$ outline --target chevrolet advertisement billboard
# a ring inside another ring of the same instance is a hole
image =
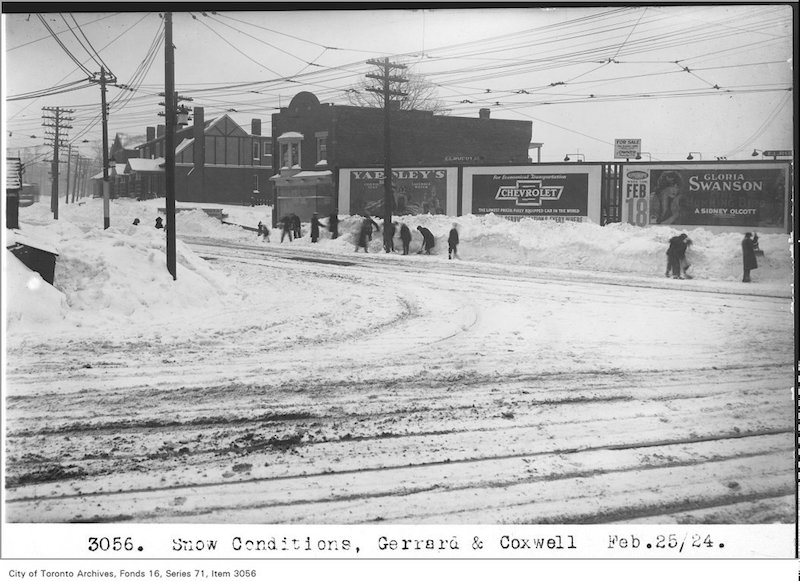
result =
[[[479,215],[491,213],[511,219],[534,218],[578,221],[591,220],[599,223],[601,170],[599,166],[570,164],[566,165],[464,168],[463,208],[465,213]]]

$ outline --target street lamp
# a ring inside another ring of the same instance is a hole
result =
[[[564,160],[565,162],[569,162],[570,161],[570,157],[568,156],[573,155],[575,156],[579,159],[575,160],[578,162],[582,162],[586,160],[584,154],[576,153],[570,153],[565,156]]]
[[[699,152],[689,152],[689,154],[686,159],[690,161],[694,159],[693,154],[696,154],[702,161],[702,154]]]

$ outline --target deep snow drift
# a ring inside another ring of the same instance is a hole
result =
[[[271,225],[271,208],[201,204],[207,208],[223,208],[227,225],[188,204],[178,203],[177,226],[178,277],[174,282],[165,267],[165,232],[153,227],[164,199],[141,202],[124,199],[111,201],[111,228],[103,230],[102,199],[85,199],[78,203],[60,206],[60,220],[53,220],[48,204],[41,202],[20,210],[20,231],[7,231],[7,245],[21,237],[37,240],[58,252],[54,289],[5,251],[4,272],[8,343],[12,344],[46,331],[95,331],[101,329],[107,334],[142,321],[151,322],[180,313],[187,322],[192,312],[200,313],[225,303],[247,300],[247,289],[238,288],[211,264],[198,257],[180,238],[201,237],[255,245],[280,245],[280,230],[271,231],[270,243],[238,225],[254,228],[260,220]],[[369,249],[376,259],[447,261],[447,235],[453,223],[458,225],[461,242],[458,250],[464,262],[517,265],[612,276],[652,277],[655,284],[695,284],[716,281],[729,287],[741,279],[741,233],[713,233],[700,228],[688,231],[694,243],[688,253],[694,281],[664,281],[667,239],[682,231],[669,227],[639,228],[623,224],[602,227],[589,223],[526,220],[514,223],[492,215],[457,217],[422,215],[396,218],[411,227],[413,237],[410,256],[386,255],[382,250],[382,235],[375,233]],[[760,233],[760,247],[765,251],[748,292],[765,291],[790,297],[793,274],[790,242],[788,235]],[[307,224],[303,224],[303,237],[281,246],[328,254],[353,255],[359,217],[345,217],[340,224],[341,237],[333,241],[326,230],[317,244],[310,243]],[[422,241],[416,226],[427,226],[437,238],[433,256],[416,256]]]

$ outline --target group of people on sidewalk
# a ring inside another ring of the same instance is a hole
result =
[[[685,232],[669,239],[665,276],[677,279],[690,279],[694,277],[688,272],[691,266],[686,256],[687,250],[694,244]],[[747,232],[742,240],[743,274],[742,282],[751,282],[750,272],[758,267],[756,256],[759,252],[757,234]],[[398,229],[401,242],[403,255],[408,255],[413,234],[405,223],[391,222],[384,225],[385,237],[384,247],[387,252],[395,252],[394,239]],[[374,232],[381,232],[381,226],[368,214],[364,213],[356,235],[355,252],[362,248],[366,254]],[[290,242],[302,236],[300,218],[292,212],[279,220],[282,229],[281,242],[288,236]],[[430,254],[435,245],[435,237],[427,227],[417,226],[417,230],[422,237],[422,245],[417,254]],[[448,259],[458,258],[459,232],[454,222],[448,236]],[[310,223],[310,235],[312,243],[317,243],[324,225],[317,213],[313,213]],[[338,209],[329,214],[327,227],[333,240],[339,237],[339,224]],[[269,242],[269,231],[266,225],[259,221],[258,228],[258,236]]]
[[[405,223],[391,222],[383,226],[385,235],[384,248],[387,252],[395,252],[394,238],[399,226],[399,234],[403,249],[401,254],[408,255],[413,234]],[[368,245],[372,238],[373,231],[382,232],[380,227],[369,215],[364,214],[357,236],[355,251],[363,248],[365,253],[368,252]],[[422,237],[422,246],[417,253],[430,255],[432,250],[435,246],[435,238],[433,234],[428,228],[421,226],[416,227]],[[448,242],[448,259],[459,258],[457,251],[459,240],[457,225],[454,223],[449,233]]]
[[[691,266],[686,257],[687,250],[693,243],[687,234],[683,233],[670,239],[667,251],[667,266],[665,276],[680,279],[689,279],[694,278],[687,272]],[[758,268],[756,256],[759,250],[758,243],[758,235],[747,231],[741,243],[743,264],[743,275],[742,282],[751,283],[750,271]]]

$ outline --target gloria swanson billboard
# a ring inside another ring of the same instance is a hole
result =
[[[623,176],[623,221],[636,225],[715,226],[728,226],[758,228],[784,228],[786,217],[788,165],[765,167],[742,164],[695,167],[677,166],[626,166]]]

